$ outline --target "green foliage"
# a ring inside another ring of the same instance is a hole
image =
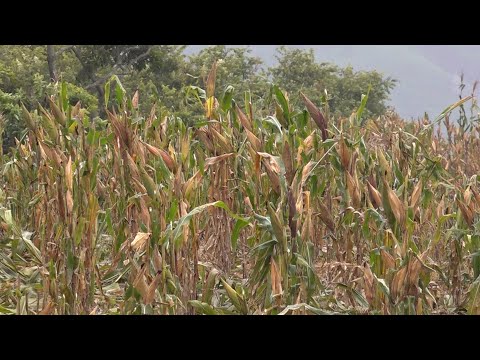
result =
[[[330,90],[336,82],[336,74],[340,68],[332,64],[324,63],[317,63],[315,59],[313,50],[290,49],[284,46],[282,46],[277,49],[276,57],[279,64],[269,69],[274,82],[279,84],[296,98],[298,92],[301,91],[311,99],[322,97],[324,89]]]
[[[82,88],[70,83],[66,83],[69,103],[74,106],[79,100],[81,102],[82,106],[90,112],[94,114],[98,111],[98,98]]]
[[[359,107],[362,96],[372,86],[363,116],[367,118],[383,114],[389,93],[396,82],[377,72],[355,72],[349,67],[344,69],[332,64],[316,62],[312,51],[279,47],[277,56],[278,64],[267,69],[261,59],[253,56],[250,48],[232,48],[221,45],[208,47],[187,58],[184,53],[186,46],[166,45],[53,45],[53,64],[48,58],[46,45],[0,46],[0,112],[5,115],[4,151],[14,143],[13,138],[19,136],[26,126],[19,119],[19,101],[23,102],[29,110],[36,109],[39,103],[43,106],[47,105],[46,99],[58,91],[58,84],[50,81],[50,65],[54,70],[58,82],[66,81],[70,103],[80,101],[93,117],[106,118],[105,108],[114,106],[114,96],[109,97],[109,103],[105,104],[104,85],[112,75],[117,75],[128,93],[133,95],[137,89],[140,99],[138,113],[148,113],[155,103],[157,117],[177,116],[190,125],[200,120],[204,110],[201,103],[189,101],[191,86],[204,87],[213,61],[217,61],[215,94],[219,99],[230,85],[227,95],[231,98],[244,99],[244,94],[248,93],[248,101],[256,104],[252,110],[256,116],[264,117],[272,103],[271,82],[279,84],[282,90],[286,90],[291,103],[298,105],[300,90],[315,103],[324,106],[328,104],[331,114],[346,116]],[[221,106],[226,111],[230,103]]]
[[[140,95],[144,99],[141,103],[141,110],[147,111],[154,102],[170,110],[174,109],[179,111],[182,106],[182,89],[188,83],[189,79],[187,75],[188,66],[183,53],[185,46],[162,45],[154,47],[147,60],[136,66],[134,71],[125,76],[122,81],[126,89],[131,93],[138,89]]]
[[[289,94],[294,103],[299,101],[299,91],[303,92],[314,102],[320,104],[327,100],[332,114],[349,117],[360,105],[362,94],[366,94],[371,85],[371,89],[365,111],[365,117],[378,116],[384,113],[386,109],[386,103],[389,99],[390,92],[394,88],[396,80],[389,78],[384,78],[382,74],[376,71],[363,71],[355,72],[352,67],[341,68],[333,64],[316,62],[313,50],[292,49],[282,46],[277,49],[277,65],[269,69],[271,75],[274,82],[280,84]]]
[[[21,133],[25,126],[20,120],[21,112],[21,108],[18,103],[22,100],[21,94],[15,94],[17,95],[3,92],[0,88],[0,113],[4,118],[4,132],[2,136],[8,135],[3,140],[3,153],[12,146],[14,145],[14,139],[19,138]]]
[[[245,92],[250,91],[255,102],[264,97],[268,90],[268,84],[266,74],[262,67],[262,60],[251,55],[251,49],[247,48],[228,48],[224,45],[216,45],[204,49],[197,54],[190,56],[189,63],[189,70],[195,85],[204,87],[206,83],[207,77],[213,62],[218,60],[216,74],[216,95],[219,96],[230,84],[235,88],[234,95],[241,98]]]

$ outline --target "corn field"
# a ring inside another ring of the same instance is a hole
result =
[[[106,105],[112,96],[116,104],[108,109],[106,120],[90,119],[80,103],[70,106],[64,85],[57,96],[49,99],[49,109],[22,110],[28,131],[9,154],[1,154],[0,207],[0,312],[6,314],[247,314],[270,315],[315,314],[480,314],[480,160],[480,125],[468,120],[463,106],[470,101],[476,107],[473,96],[465,97],[446,109],[436,120],[404,121],[393,114],[370,120],[361,116],[369,95],[349,118],[330,118],[328,105],[315,104],[302,94],[303,104],[290,104],[288,94],[273,85],[270,104],[254,104],[247,93],[240,103],[233,100],[231,86],[215,98],[215,63],[206,82],[206,89],[195,89],[204,111],[202,119],[191,124],[173,116],[158,117],[154,106],[149,114],[139,114],[139,94],[127,95],[118,79],[112,78],[105,86]],[[461,121],[450,120],[454,109],[460,110]]]

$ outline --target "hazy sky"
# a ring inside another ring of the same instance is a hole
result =
[[[370,70],[374,69],[400,81],[391,96],[391,103],[402,116],[408,118],[422,116],[425,111],[432,117],[436,116],[448,106],[458,100],[459,74],[463,71],[468,85],[463,94],[470,92],[473,81],[480,78],[480,45],[303,45],[295,46],[291,47],[308,48],[313,48],[318,61],[327,61],[343,66],[351,64],[356,70]],[[274,56],[276,45],[251,45],[252,53],[262,58],[267,65],[275,64]],[[197,51],[206,46],[196,45],[189,46],[188,52]]]

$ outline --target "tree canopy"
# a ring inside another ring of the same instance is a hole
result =
[[[105,117],[105,83],[115,74],[129,93],[134,93],[137,89],[142,99],[141,106],[146,110],[156,103],[157,111],[165,113],[174,112],[185,121],[196,113],[194,108],[185,106],[189,94],[187,90],[193,86],[201,87],[205,85],[209,69],[214,61],[218,61],[216,92],[223,92],[230,85],[233,89],[233,97],[241,101],[247,91],[258,105],[268,98],[271,85],[276,84],[287,92],[293,103],[298,102],[301,91],[319,105],[328,106],[330,113],[336,116],[349,116],[359,105],[363,94],[370,92],[365,112],[366,116],[377,116],[384,113],[389,95],[396,81],[375,71],[355,71],[350,67],[342,68],[334,64],[317,62],[312,51],[282,47],[277,48],[277,63],[268,68],[260,58],[253,56],[250,48],[233,48],[221,45],[207,47],[196,54],[186,56],[184,51],[187,46],[168,45],[0,45],[0,111],[6,120],[4,135],[4,150],[12,145],[15,137],[19,138],[25,126],[20,119],[21,102],[30,110],[37,108],[39,103],[44,105],[48,96],[56,93],[60,82],[65,82],[68,89],[69,99],[72,104],[80,101],[93,117]]]

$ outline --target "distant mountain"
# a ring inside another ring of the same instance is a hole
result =
[[[407,118],[417,118],[426,112],[432,117],[437,116],[449,105],[458,100],[459,74],[463,71],[468,85],[463,94],[471,90],[471,86],[474,80],[480,79],[480,46],[476,45],[315,45],[308,46],[303,45],[291,47],[304,48],[313,48],[318,61],[334,63],[341,66],[351,65],[357,70],[377,70],[400,81],[391,96],[391,105],[395,107],[401,116]],[[262,59],[268,67],[276,62],[275,45],[251,45],[252,53]],[[195,45],[187,47],[186,54],[195,53],[206,46]]]

